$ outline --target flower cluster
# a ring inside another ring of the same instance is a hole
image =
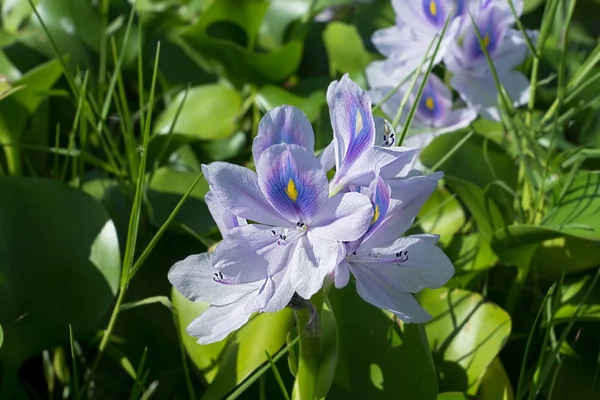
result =
[[[442,173],[425,175],[411,167],[417,150],[395,146],[395,135],[388,122],[372,116],[370,96],[346,76],[330,84],[327,95],[334,138],[318,159],[314,153],[314,134],[311,124],[301,111],[291,106],[278,107],[267,113],[261,121],[252,148],[256,171],[223,162],[215,162],[202,167],[210,188],[205,200],[223,236],[213,252],[190,256],[172,266],[168,278],[175,288],[190,300],[210,303],[210,307],[188,327],[188,333],[203,343],[217,342],[245,324],[253,313],[278,311],[286,307],[296,295],[308,300],[329,281],[339,289],[349,283],[351,275],[355,277],[357,291],[363,299],[378,307],[389,310],[406,322],[425,322],[429,317],[411,294],[426,288],[441,287],[455,273],[451,262],[436,245],[438,237],[434,235],[417,235],[400,237],[411,225],[419,209],[436,187]],[[327,173],[335,166],[335,172],[329,181]]]
[[[400,107],[401,100],[409,89],[409,76],[413,74],[424,58],[433,56],[435,47],[430,45],[436,42],[448,24],[433,62],[435,66],[443,61],[447,72],[451,74],[450,83],[467,107],[453,109],[452,93],[436,75],[430,74],[423,93],[418,105],[411,131],[418,134],[409,137],[406,144],[417,147],[423,147],[438,135],[466,127],[479,115],[490,120],[499,121],[498,91],[483,46],[487,51],[500,82],[516,106],[524,105],[529,100],[529,82],[524,74],[514,69],[526,59],[528,51],[527,43],[521,32],[512,28],[515,22],[515,15],[511,7],[511,1],[517,16],[522,13],[524,0],[391,0],[397,16],[395,26],[376,31],[372,38],[373,43],[386,59],[373,62],[367,68],[366,72],[373,100],[379,103],[390,91],[403,82],[398,92],[382,105],[382,110],[388,115],[394,116]],[[411,107],[415,100],[416,88],[413,93],[409,93],[407,107]],[[535,38],[535,33],[527,33],[531,38]]]

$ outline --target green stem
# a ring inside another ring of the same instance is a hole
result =
[[[6,142],[0,138],[0,144],[2,145],[4,152],[7,166],[9,174],[15,176],[21,176],[22,172],[21,154],[20,147],[9,142]]]

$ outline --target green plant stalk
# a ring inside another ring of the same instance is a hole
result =
[[[10,138],[5,137],[0,130],[0,144],[3,148],[6,160],[7,168],[10,175],[16,176],[20,176],[22,173],[22,163],[21,150],[19,146],[14,144],[10,142]]]
[[[319,394],[317,391],[318,387],[320,359],[322,348],[322,331],[320,325],[323,306],[326,296],[327,288],[325,287],[311,297],[310,301],[315,308],[318,324],[315,330],[310,330],[311,314],[310,310],[305,308],[295,311],[297,321],[299,342],[298,363],[296,378],[293,389],[293,399],[312,400],[320,398]]]

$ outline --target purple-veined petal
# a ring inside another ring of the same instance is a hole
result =
[[[242,218],[266,224],[277,226],[284,226],[289,223],[282,215],[275,210],[265,197],[259,186],[257,174],[249,169],[240,166],[222,162],[214,162],[204,168],[207,172],[206,176],[210,177],[209,182],[213,191],[224,208],[234,214]]]
[[[230,304],[219,306],[211,306],[197,318],[186,328],[186,332],[190,335],[197,338],[197,343],[202,344],[206,344],[218,342],[224,339],[232,332],[240,328],[247,322],[252,314],[245,311],[246,301],[239,301]],[[251,296],[247,296],[244,300],[249,298]]]
[[[423,92],[417,107],[416,117],[424,124],[428,126],[434,126],[445,119],[452,107],[452,96],[450,91],[436,75],[430,74],[427,79]],[[418,88],[416,88],[413,97],[416,98]],[[419,83],[423,80],[420,77]],[[412,103],[414,104],[414,98]]]
[[[388,310],[405,322],[410,323],[421,323],[429,321],[431,317],[418,303],[414,297],[408,292],[401,291],[401,287],[398,287],[397,282],[387,281],[387,276],[376,268],[372,268],[370,265],[361,263],[350,263],[350,268],[356,279],[356,288],[359,295],[366,301],[379,308]]]
[[[272,206],[289,221],[307,223],[323,208],[327,201],[328,193],[328,182],[326,174],[319,160],[305,148],[295,145],[277,144],[264,151],[256,167],[261,189]]]
[[[225,237],[230,230],[236,227],[247,224],[246,220],[238,217],[233,214],[227,209],[225,209],[212,190],[206,193],[204,200],[207,205],[210,212],[221,233],[222,237]]]
[[[324,170],[325,171],[330,171],[335,165],[335,146],[333,140],[323,151],[320,156],[319,159]]]
[[[296,249],[288,267],[290,269],[291,279],[294,284],[296,292],[302,297],[308,299],[322,287],[325,277],[332,272],[345,256],[345,252],[343,244],[326,236],[321,236],[310,231],[297,244]]]
[[[477,111],[472,108],[465,107],[465,108],[456,109],[451,111],[441,123],[440,125],[436,127],[435,133],[438,135],[451,132],[454,132],[458,130],[463,129],[470,125],[477,117]]]
[[[375,135],[375,128],[371,108],[371,100],[367,93],[363,90],[345,74],[340,81],[334,81],[329,85],[327,93],[327,100],[330,110],[331,123],[333,128],[336,151],[336,160],[337,174],[345,173],[358,158],[374,145]]]
[[[226,283],[240,284],[254,282],[258,282],[262,284],[264,280],[278,272],[287,266],[295,248],[295,244],[304,233],[299,232],[294,229],[273,228],[265,225],[254,224],[235,228],[216,247],[213,258],[214,267],[222,274],[222,281]]]
[[[369,237],[372,232],[376,231],[381,224],[387,214],[390,203],[391,192],[391,188],[381,176],[377,176],[370,185],[368,189],[374,213],[370,223],[370,226],[364,236],[365,239]]]
[[[336,182],[335,177],[330,186],[330,192],[334,191],[335,185],[349,185],[351,184],[363,186],[368,186],[375,177],[375,172],[378,168],[381,175],[386,179],[406,174],[411,168],[411,164],[419,150],[402,147],[386,147],[374,146],[361,157],[344,178],[343,183]]]
[[[387,247],[370,249],[367,255],[360,253],[356,256],[348,258],[349,263],[357,262],[369,269],[369,273],[380,276],[402,291],[416,293],[426,288],[438,288],[444,285],[454,275],[454,267],[451,261],[435,243],[437,236],[427,237],[416,236],[402,237]]]
[[[414,176],[409,178],[399,179],[393,179],[385,181],[391,186],[391,198],[388,210],[377,229],[371,232],[369,237],[364,239],[360,249],[366,251],[371,248],[383,246],[393,242],[411,226],[418,212],[426,200],[433,192],[437,186],[439,180],[443,176],[443,172],[436,172],[428,175]]]
[[[310,122],[302,111],[294,107],[288,105],[284,105],[273,109],[266,113],[259,123],[258,134],[253,143],[252,150],[255,163],[258,164],[262,152],[273,145],[282,143],[295,144],[304,147],[311,152],[314,152],[314,134],[312,126]]]
[[[344,287],[349,283],[350,279],[350,267],[347,261],[343,260],[339,264],[334,271],[334,284],[335,288],[340,289]]]
[[[230,303],[239,299],[254,291],[258,291],[260,284],[251,283],[242,285],[231,285],[223,284],[218,282],[218,270],[213,267],[212,262],[212,256],[208,253],[202,253],[200,254],[192,255],[174,264],[168,272],[168,280],[175,288],[180,293],[189,300],[195,302],[201,301],[216,305],[221,305]]]
[[[359,239],[367,230],[373,217],[373,209],[368,197],[362,194],[350,192],[338,194],[328,199],[326,206],[320,214],[313,220],[309,226],[309,230],[322,237],[328,237],[340,241],[351,241]]]
[[[294,294],[296,286],[292,279],[291,280],[292,272],[289,267],[278,272],[271,278],[275,285],[275,290],[267,305],[264,307],[263,312],[276,312],[286,307],[289,303]]]
[[[508,30],[493,59],[495,69],[501,74],[505,71],[511,70],[522,64],[525,60],[529,52],[529,49],[525,39],[520,31],[510,29],[512,30]],[[537,34],[533,33],[532,41],[535,43]]]

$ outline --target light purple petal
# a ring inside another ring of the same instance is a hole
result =
[[[336,268],[334,271],[334,284],[335,288],[340,289],[344,287],[349,283],[350,279],[350,266],[344,259]]]
[[[297,243],[296,251],[290,261],[289,266],[292,281],[298,294],[302,297],[308,299],[320,289],[326,276],[333,271],[345,255],[343,244],[328,237],[318,235],[309,231],[302,241]]]
[[[368,197],[359,193],[342,193],[329,198],[326,206],[322,212],[315,218],[309,226],[309,230],[320,236],[327,237],[340,241],[351,241],[359,239],[367,230],[373,217],[373,209]]]
[[[290,268],[284,268],[271,277],[272,280],[275,284],[275,291],[273,295],[266,306],[264,307],[263,312],[276,312],[286,307],[289,303],[294,294],[296,286],[294,281],[291,280],[292,272]]]
[[[221,305],[230,303],[239,299],[254,291],[258,291],[260,284],[251,283],[243,285],[228,285],[220,283],[214,278],[218,276],[218,270],[213,267],[210,253],[201,253],[203,254],[192,255],[174,264],[168,272],[168,280],[175,288],[180,293],[189,300],[195,302],[201,301],[209,303],[213,305]]]
[[[210,212],[221,233],[222,237],[225,237],[230,230],[236,227],[247,224],[245,219],[237,217],[222,205],[212,190],[209,190],[205,196],[204,200],[207,205]]]
[[[451,261],[435,243],[436,238],[433,234],[434,238],[425,238],[418,236],[403,237],[398,239],[388,247],[370,249],[368,255],[351,257],[347,260],[352,264],[354,259],[368,269],[371,274],[379,275],[401,291],[416,293],[426,288],[438,288],[446,284],[455,272]]]
[[[302,111],[294,107],[288,105],[284,105],[273,109],[267,112],[261,120],[258,129],[258,134],[253,143],[252,150],[255,164],[258,164],[261,153],[272,145],[281,143],[294,144],[304,147],[312,153],[314,150],[314,134],[312,126],[310,122]]]
[[[240,166],[222,162],[214,162],[204,168],[210,178],[209,183],[212,189],[219,200],[223,207],[239,217],[265,224],[280,226],[284,226],[289,223],[281,214],[277,212],[267,200],[259,187],[257,174],[249,169]]]
[[[335,165],[335,145],[333,141],[323,150],[319,158],[319,159],[324,170],[329,172]]]
[[[455,75],[451,81],[452,85],[461,96],[462,99],[471,107],[477,110],[481,116],[489,120],[498,121],[501,119],[498,102],[498,91],[492,76],[477,78],[471,76]],[[526,103],[529,98],[529,83],[527,77],[522,73],[518,71],[504,71],[499,77],[501,83],[513,101],[513,106],[518,106]]]
[[[216,269],[223,274],[222,281],[238,284],[258,282],[262,284],[264,280],[278,272],[287,266],[295,248],[295,244],[300,238],[299,234],[295,229],[290,230],[262,225],[254,224],[233,229],[215,249],[213,261]]]
[[[305,148],[295,145],[277,144],[264,151],[256,167],[259,179],[259,184],[263,192],[272,206],[289,221],[307,224],[324,207],[328,197],[328,182],[326,174],[319,160]]]
[[[379,308],[385,309],[391,312],[403,321],[409,323],[421,323],[429,321],[431,317],[418,303],[413,296],[409,293],[402,291],[396,282],[386,280],[388,277],[376,268],[372,268],[370,265],[359,263],[350,263],[351,270],[356,279],[356,286],[358,294],[366,301]]]
[[[511,70],[522,64],[525,60],[529,52],[529,49],[525,40],[520,31],[510,29],[506,34],[495,55],[494,54],[493,62],[496,70],[500,73],[509,70]]]
[[[468,108],[463,108],[452,110],[441,123],[436,129],[435,133],[439,135],[442,134],[456,131],[465,128],[470,125],[472,121],[474,121],[477,116],[477,112],[475,109],[466,107]]]
[[[246,302],[240,301],[221,306],[211,306],[197,318],[187,327],[186,332],[192,336],[198,338],[197,343],[202,344],[206,344],[218,342],[224,339],[232,332],[242,327],[248,320],[251,314],[245,311]]]
[[[345,74],[339,82],[334,80],[330,85],[327,92],[327,100],[330,110],[330,114],[334,135],[336,151],[336,160],[337,174],[344,174],[358,158],[374,145],[375,129],[371,108],[371,101],[367,93],[363,90]]]
[[[387,181],[391,188],[391,197],[388,211],[377,229],[367,238],[363,242],[360,249],[366,251],[371,248],[383,246],[393,242],[411,226],[418,212],[426,200],[434,191],[443,175],[440,171],[435,173],[396,180],[392,179]]]

